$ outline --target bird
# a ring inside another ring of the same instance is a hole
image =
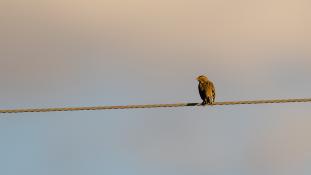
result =
[[[198,81],[199,82],[198,87],[199,92],[200,96],[203,101],[201,104],[203,105],[210,104],[210,105],[214,103],[215,101],[216,93],[215,88],[213,82],[210,81],[207,76],[201,75],[196,78]]]

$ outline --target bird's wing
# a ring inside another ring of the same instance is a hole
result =
[[[210,81],[208,81],[207,86],[208,91],[207,89],[207,95],[208,97],[212,97],[214,100],[216,95],[214,84]]]
[[[215,101],[216,96],[216,92],[214,84],[211,82],[211,86],[212,92],[213,101]]]

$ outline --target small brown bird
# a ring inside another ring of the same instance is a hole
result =
[[[215,100],[216,94],[214,84],[206,77],[208,76],[200,75],[202,76],[198,76],[197,79],[199,82],[198,87],[200,96],[202,100],[203,100],[202,105],[211,104],[213,104]]]

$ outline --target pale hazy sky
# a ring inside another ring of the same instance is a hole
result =
[[[72,1],[68,0],[56,1],[49,0],[41,1],[4,0],[0,2],[0,109],[12,108],[115,105],[155,103],[200,102],[195,76],[206,73],[215,84],[217,89],[217,101],[227,100],[311,97],[311,10],[311,0],[265,0],[257,1],[201,0],[118,1]],[[21,114],[2,114],[0,120],[0,174],[12,175],[19,174],[39,175],[44,174],[103,174],[107,175],[182,174],[244,175],[249,174],[295,174],[302,175],[311,173],[311,111],[310,104],[296,104],[215,107],[211,108],[192,108],[108,111],[97,111]]]

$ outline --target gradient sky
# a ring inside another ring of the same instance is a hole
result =
[[[195,77],[206,73],[215,84],[217,91],[217,101],[283,98],[304,98],[311,97],[311,13],[309,0],[239,0],[235,1],[223,0],[159,0],[155,1],[141,0],[122,1],[116,0],[95,1],[49,0],[42,1],[2,0],[0,4],[0,109],[48,107],[114,105],[190,102],[200,102]],[[158,175],[187,174],[240,175],[256,174],[277,175],[306,175],[311,173],[311,109],[309,103],[293,104],[257,105],[174,108],[166,109],[147,109],[15,114],[0,114],[0,174],[9,175],[23,174],[28,175],[72,175],[88,174],[97,175]]]

